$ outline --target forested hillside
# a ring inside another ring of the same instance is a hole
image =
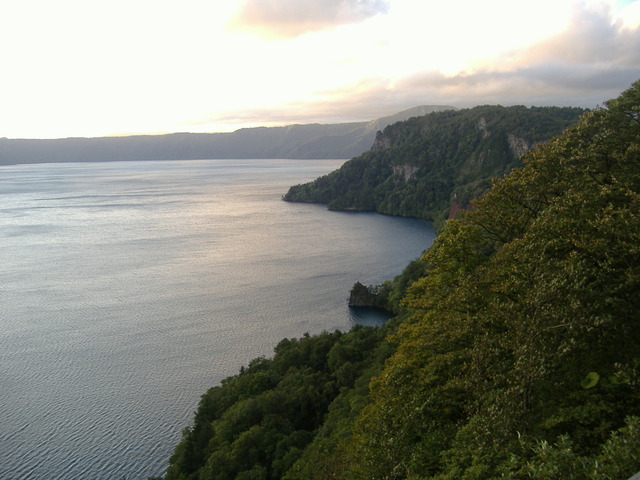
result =
[[[521,166],[521,157],[526,151],[560,133],[571,124],[575,123],[584,110],[579,108],[483,106],[465,110],[437,112],[390,125],[378,134],[371,150],[347,162],[338,170],[307,184],[293,186],[283,198],[288,201],[327,203],[331,210],[362,210],[434,220],[438,226],[453,213],[468,206],[471,199],[488,190],[492,178],[502,176],[516,166]]]
[[[345,479],[626,479],[640,470],[640,198],[640,85],[639,81],[618,98],[585,115],[563,134],[523,156],[524,165],[494,183],[469,212],[447,222],[433,246],[394,283],[399,315],[382,328],[363,328],[280,342],[272,359],[257,359],[238,375],[209,390],[202,398],[193,426],[186,431],[172,458],[166,479]]]
[[[14,139],[0,138],[0,165],[26,163],[49,162],[136,161],[145,160],[230,159],[251,159],[274,158],[303,159],[334,159],[351,158],[369,149],[377,131],[394,122],[430,112],[448,110],[454,107],[435,105],[423,105],[371,121],[333,124],[310,124],[269,127],[244,128],[228,133],[176,133],[160,135],[139,135],[115,137],[45,139]]]

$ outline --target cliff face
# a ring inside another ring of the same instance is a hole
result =
[[[515,156],[521,157],[530,150],[541,144],[543,142],[530,142],[523,138],[517,137],[509,133],[508,138],[509,147]]]
[[[469,207],[469,205],[464,205],[462,204],[454,198],[452,201],[450,205],[449,212],[447,216],[447,219],[451,219],[456,217],[459,213],[463,211]]]
[[[418,167],[414,165],[406,164],[401,165],[393,166],[393,173],[398,176],[402,178],[405,182],[409,181],[414,174],[418,171]]]
[[[500,177],[521,164],[521,155],[559,133],[577,120],[583,109],[550,107],[542,108],[483,106],[465,110],[436,112],[393,124],[378,132],[370,150],[348,162],[338,171],[309,184],[292,187],[284,198],[291,201],[325,202],[331,209],[372,210],[382,213],[422,218],[441,222],[468,207],[471,201],[489,188],[492,178]]]
[[[382,131],[377,131],[375,139],[371,147],[371,151],[377,151],[384,150],[390,148],[393,142],[390,134],[384,135]]]

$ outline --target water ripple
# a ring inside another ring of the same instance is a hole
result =
[[[373,285],[391,277],[426,248],[433,237],[429,226],[421,222],[367,214],[343,216],[314,205],[291,205],[279,200],[289,185],[309,180],[336,168],[342,161],[250,161],[123,162],[98,164],[44,164],[1,167],[0,247],[3,251],[0,332],[0,480],[142,479],[162,474],[184,427],[190,424],[201,394],[258,355],[269,355],[279,339],[351,326],[354,322],[345,303],[346,292],[357,279]]]

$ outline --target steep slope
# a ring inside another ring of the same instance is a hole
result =
[[[166,480],[249,479],[325,480],[416,479],[626,479],[640,470],[640,184],[640,85],[639,81],[617,99],[586,115],[563,135],[525,155],[524,165],[497,182],[478,202],[474,210],[446,223],[444,230],[419,264],[422,270],[403,299],[401,315],[381,330],[360,328],[345,334],[336,333],[280,342],[273,360],[260,359],[202,397],[193,428],[187,429],[172,458]]]
[[[377,135],[371,150],[348,162],[340,169],[311,183],[292,187],[283,198],[288,201],[327,203],[331,210],[369,210],[389,214],[423,218],[440,222],[459,209],[466,207],[469,201],[488,189],[492,178],[502,176],[516,166],[521,165],[520,158],[526,151],[556,135],[577,120],[583,109],[551,107],[540,108],[484,106],[465,110],[437,112],[390,125]]]
[[[640,148],[640,81],[618,99],[589,114],[565,134],[525,156],[525,165],[498,182],[464,217],[449,222],[425,257],[426,275],[411,286],[405,304],[411,313],[394,338],[399,347],[371,388],[373,402],[362,411],[348,443],[349,478],[627,478],[640,469],[640,296]]]

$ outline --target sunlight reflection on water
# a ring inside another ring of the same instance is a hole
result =
[[[292,204],[280,201],[289,185],[305,182],[336,168],[344,161],[270,160],[246,161],[199,161],[44,164],[1,167],[0,246],[3,253],[0,330],[0,452],[0,477],[4,480],[32,479],[141,478],[162,474],[183,428],[189,424],[201,394],[258,355],[269,355],[280,338],[335,329],[347,329],[357,321],[370,324],[384,320],[379,314],[361,315],[346,306],[348,291],[356,280],[370,285],[389,279],[430,245],[434,235],[429,223],[378,215],[329,212],[320,205]]]

